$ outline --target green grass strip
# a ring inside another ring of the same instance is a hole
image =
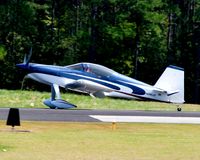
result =
[[[84,123],[38,122],[23,122],[21,127],[16,127],[16,130],[29,130],[32,132],[10,132],[8,128],[4,124],[4,122],[0,122],[0,129],[5,131],[0,131],[0,144],[13,147],[3,152],[0,151],[0,156],[2,160],[56,160],[61,160],[65,159],[76,160],[131,160],[135,159],[142,160],[153,160],[157,159],[166,160],[186,160],[190,159],[195,160],[199,160],[200,154],[199,150],[200,146],[200,125],[194,125],[164,124],[149,124],[127,123],[117,123],[116,130],[112,130],[112,126],[111,123]]]
[[[61,93],[63,99],[77,105],[79,107],[76,109],[110,109],[131,110],[159,110],[172,111],[176,111],[176,105],[169,103],[163,103],[157,102],[145,101],[127,100],[123,99],[105,98],[101,99],[97,98],[93,98],[87,95],[83,95],[68,93]],[[49,92],[28,91],[16,90],[4,90],[0,89],[0,107],[6,107],[27,108],[48,108],[43,103],[44,100],[50,98],[51,93]],[[183,104],[182,107],[184,111],[200,111],[200,105],[188,104]]]

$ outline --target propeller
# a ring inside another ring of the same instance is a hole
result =
[[[32,55],[32,46],[29,51],[29,54],[25,54],[24,60],[23,63],[27,65],[28,65],[28,64],[30,61],[30,59]]]

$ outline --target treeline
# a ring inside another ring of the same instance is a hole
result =
[[[170,64],[179,66],[185,68],[185,98],[187,102],[199,103],[200,79],[200,48],[199,44],[200,40],[200,0],[91,0],[89,1],[83,0],[0,0],[0,88],[15,89],[19,89],[25,73],[16,68],[15,64],[22,62],[25,53],[29,52],[30,48],[33,48],[32,62],[48,64],[65,65],[84,61],[102,64],[119,72],[146,82],[152,84],[154,84],[166,66]]]

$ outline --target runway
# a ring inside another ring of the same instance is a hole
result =
[[[200,112],[182,112],[160,111],[146,111],[124,110],[78,110],[80,109],[74,110],[63,110],[41,109],[25,109],[21,108],[19,109],[20,113],[20,119],[26,121],[53,121],[74,122],[123,122],[150,123],[173,123],[196,124],[200,124]],[[7,120],[7,117],[9,112],[9,108],[0,108],[0,120]]]

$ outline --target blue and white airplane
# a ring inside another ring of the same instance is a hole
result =
[[[59,87],[62,87],[69,90],[86,93],[94,97],[98,97],[102,98],[106,96],[133,99],[156,101],[166,102],[179,104],[184,103],[184,69],[179,67],[173,66],[171,65],[167,67],[161,76],[155,84],[156,85],[150,85],[132,78],[126,76],[116,72],[108,68],[101,65],[90,63],[79,63],[71,65],[65,66],[45,65],[43,64],[29,63],[30,59],[30,54],[25,56],[23,63],[16,65],[19,67],[28,71],[29,73],[26,77],[30,78],[34,80],[51,86],[51,98],[44,101],[44,104],[53,109],[59,108],[62,109],[66,109],[75,107],[77,106],[66,101],[61,99]],[[181,108],[178,109],[180,112]]]

